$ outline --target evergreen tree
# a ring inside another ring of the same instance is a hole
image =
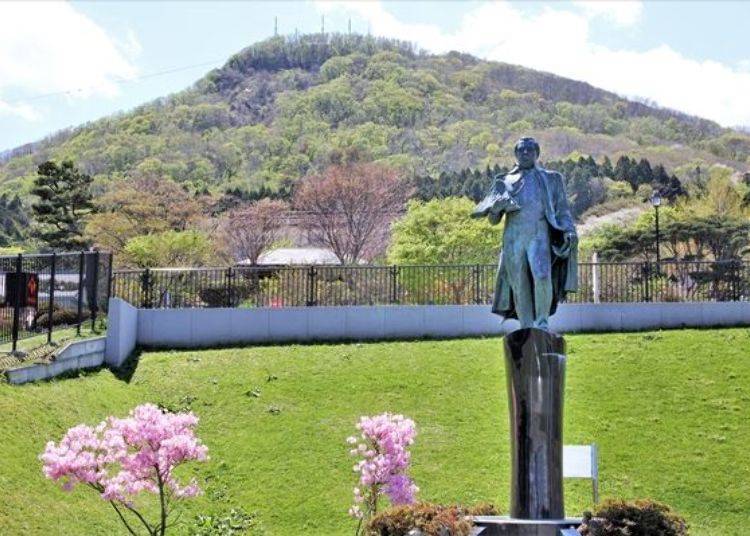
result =
[[[670,182],[670,178],[665,169],[663,165],[659,164],[653,168],[653,181],[657,187],[664,187],[668,186]]]
[[[636,171],[635,182],[634,190],[637,190],[638,186],[645,184],[651,184],[654,180],[654,174],[649,161],[643,157],[638,163],[636,167]]]
[[[677,197],[680,196],[686,195],[686,192],[678,178],[674,174],[670,176],[666,171],[663,165],[660,164],[654,167],[653,174],[654,178],[653,182],[654,186],[659,192],[661,196],[667,198],[670,202],[674,202]]]
[[[590,177],[584,168],[576,167],[567,179],[569,185],[568,190],[568,194],[572,199],[571,208],[575,216],[578,216],[591,206],[592,202],[592,191],[590,185]]]
[[[54,249],[69,250],[81,249],[87,245],[83,236],[84,218],[93,208],[90,186],[93,180],[90,176],[82,173],[68,160],[59,165],[49,160],[39,165],[32,192],[40,200],[32,205],[32,211],[37,224],[36,235],[50,247]]]
[[[584,160],[584,164],[588,170],[591,175],[597,177],[600,175],[600,171],[599,167],[595,161],[592,156],[588,156],[588,158]]]
[[[631,174],[631,169],[632,165],[631,161],[629,157],[623,154],[617,161],[614,171],[614,176],[615,180],[622,181],[630,182],[628,178]]]

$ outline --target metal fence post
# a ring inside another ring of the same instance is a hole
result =
[[[107,289],[107,294],[105,303],[107,304],[106,312],[108,312],[108,306],[109,300],[112,296],[113,288],[113,255],[110,251],[107,255],[108,259]]]
[[[54,299],[56,272],[56,254],[54,251],[52,254],[50,275],[49,290],[48,316],[47,343],[50,344],[52,340],[54,308]]]
[[[307,306],[312,306],[316,305],[316,294],[317,296],[316,287],[316,270],[314,266],[310,266],[308,270],[308,287]]]
[[[390,300],[391,304],[398,304],[398,266],[394,265],[390,267],[391,285],[391,293]]]
[[[474,292],[474,304],[481,304],[480,293],[480,265],[478,264],[474,266],[474,275],[475,279]]]
[[[740,293],[741,271],[741,264],[735,261],[733,265],[733,301],[740,301]]]
[[[13,310],[12,335],[12,352],[15,353],[17,349],[17,344],[19,332],[20,301],[23,293],[22,272],[22,254],[18,254],[16,261],[16,293]]]
[[[593,303],[597,304],[600,303],[600,297],[601,293],[600,286],[600,278],[598,260],[598,256],[597,252],[593,252],[591,260],[592,266],[592,281]]]
[[[645,280],[644,293],[644,300],[647,302],[653,301],[652,300],[650,289],[651,283],[650,281],[651,277],[651,266],[649,261],[644,262],[644,267],[643,271]]]
[[[79,258],[78,289],[77,304],[77,327],[76,332],[79,337],[81,333],[82,316],[83,296],[83,285],[84,271],[85,253],[80,251]]]
[[[99,261],[100,259],[98,250],[94,254],[94,265],[92,277],[93,281],[90,286],[93,295],[89,301],[91,308],[90,312],[91,314],[91,328],[92,332],[95,332],[95,325],[98,309],[98,300],[99,266]]]
[[[232,294],[232,278],[233,274],[232,267],[228,267],[226,272],[227,284],[227,307],[233,307]]]
[[[149,294],[150,294],[150,272],[149,268],[146,268],[143,273],[142,278],[142,308],[150,308],[151,306]]]

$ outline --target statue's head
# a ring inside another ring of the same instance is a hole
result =
[[[514,151],[518,165],[523,169],[530,168],[534,166],[540,154],[540,147],[537,141],[531,137],[523,137],[516,143]]]

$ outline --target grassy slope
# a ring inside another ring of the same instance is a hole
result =
[[[505,390],[499,339],[401,343],[269,347],[197,352],[144,353],[130,385],[118,380],[107,370],[59,382],[19,387],[0,385],[0,490],[0,524],[5,534],[108,534],[117,529],[114,514],[86,490],[66,496],[42,478],[36,457],[48,438],[58,438],[67,427],[80,422],[94,423],[110,413],[122,414],[137,403],[148,401],[174,403],[187,395],[197,397],[191,406],[201,416],[200,435],[210,447],[212,460],[196,470],[201,477],[210,477],[206,495],[190,503],[186,515],[237,505],[258,513],[269,534],[351,534],[353,526],[346,516],[353,476],[344,440],[359,415],[390,410],[415,418],[420,430],[414,450],[414,475],[426,500],[470,502],[487,499],[507,505],[508,452]],[[638,334],[578,335],[569,337],[569,367],[566,397],[566,444],[596,441],[601,447],[602,496],[651,497],[671,503],[687,516],[696,535],[740,534],[750,510],[750,465],[746,450],[750,437],[747,421],[750,408],[749,329],[678,331]],[[591,492],[585,482],[570,482],[565,491],[568,514],[577,514],[587,507]],[[259,399],[244,395],[256,385],[262,390]],[[267,410],[272,404],[282,410],[276,416]],[[269,373],[279,378],[268,383]]]

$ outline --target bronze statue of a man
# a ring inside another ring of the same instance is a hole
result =
[[[496,177],[488,195],[474,210],[472,217],[488,217],[492,224],[498,224],[505,214],[505,224],[492,312],[507,318],[518,318],[522,328],[535,327],[548,330],[548,319],[555,311],[559,302],[564,301],[566,293],[577,291],[577,236],[565,190],[563,177],[560,173],[542,168],[537,163],[540,153],[539,144],[532,138],[520,138],[515,147],[516,165],[508,174]]]

